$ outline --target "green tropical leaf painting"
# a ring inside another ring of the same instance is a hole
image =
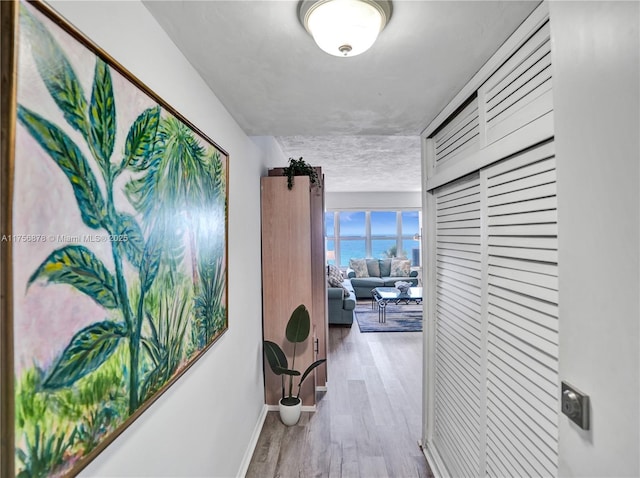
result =
[[[94,78],[91,100],[89,108],[89,141],[105,177],[108,177],[110,172],[110,159],[114,148],[116,128],[116,113],[112,82],[109,67],[100,58],[96,58]]]
[[[114,309],[118,307],[118,297],[114,278],[101,261],[86,247],[78,245],[70,245],[56,250],[50,254],[29,279],[28,284],[30,285],[38,279],[45,279],[51,283],[68,284],[89,296],[96,302],[107,309]]]
[[[140,268],[145,245],[145,240],[141,229],[135,218],[129,214],[122,213],[118,215],[117,226],[115,235],[117,239],[116,242],[118,247],[136,268]]]
[[[105,224],[106,206],[94,175],[83,153],[62,129],[19,104],[18,109],[18,118],[32,136],[64,172],[72,186],[81,214],[84,223],[95,230]]]
[[[176,114],[146,88],[88,42],[44,2],[18,1],[20,26],[16,30],[16,71],[8,71],[16,81],[16,127],[14,155],[15,168],[12,230],[39,239],[11,248],[13,261],[28,275],[16,274],[17,289],[24,288],[26,296],[15,303],[13,343],[15,392],[9,411],[16,417],[4,426],[13,427],[7,449],[14,452],[7,462],[17,477],[73,476],[139,414],[227,329],[227,186],[228,158],[224,152]],[[265,350],[281,378],[301,374],[288,368],[283,351],[266,345]]]
[[[44,380],[42,385],[45,390],[53,390],[71,386],[78,380],[95,370],[107,360],[116,349],[121,339],[127,335],[127,328],[124,324],[107,321],[95,323],[81,330],[75,334]]]
[[[160,234],[155,231],[153,231],[150,236],[143,251],[140,269],[140,277],[141,285],[143,290],[149,290],[159,271],[162,254],[162,246]]]
[[[66,121],[75,129],[79,131],[86,137],[87,133],[87,102],[81,84],[75,74],[66,56],[56,41],[43,24],[34,17],[25,7],[21,5],[20,14],[20,26],[25,29],[31,43],[33,56],[39,73],[51,96],[62,112]]]
[[[124,165],[129,168],[135,171],[142,171],[148,168],[151,160],[160,118],[160,107],[156,106],[148,109],[141,113],[132,125],[126,139],[124,154]]]

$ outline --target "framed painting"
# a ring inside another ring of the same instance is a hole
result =
[[[75,476],[181,376],[228,328],[227,300],[228,154],[44,3],[14,0],[0,2],[2,27],[2,156],[0,180],[1,326],[1,476]]]

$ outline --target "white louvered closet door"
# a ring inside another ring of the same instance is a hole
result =
[[[551,140],[485,168],[476,174],[436,190],[436,250],[434,428],[433,441],[451,477],[524,477],[557,476],[558,366],[558,291],[556,181],[554,149]]]
[[[534,120],[553,110],[552,89],[550,28],[548,21],[534,33],[522,47],[499,68],[483,86],[479,94],[483,103],[486,143],[490,144],[506,136]]]
[[[462,107],[456,118],[436,133],[433,135],[435,154],[435,163],[438,165],[455,158],[462,154],[469,154],[479,149],[479,140],[480,130],[478,104],[476,97],[472,97],[466,106]]]
[[[481,175],[487,187],[486,213],[488,232],[487,323],[487,476],[556,476],[558,463],[558,290],[556,176],[553,143],[549,142],[485,169]]]
[[[480,414],[481,386],[481,283],[480,190],[479,175],[475,175],[439,189],[436,195],[437,250],[436,255],[437,272],[436,287],[435,417],[434,440],[444,460],[449,463],[455,476],[476,476],[480,461],[479,441],[481,432]]]

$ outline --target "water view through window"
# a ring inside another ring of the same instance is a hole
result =
[[[326,246],[328,251],[335,251],[337,260],[330,260],[329,263],[347,267],[351,258],[372,258],[405,257],[411,260],[412,266],[420,266],[420,242],[416,240],[420,232],[421,214],[419,210],[403,210],[399,211],[326,211],[325,216]]]

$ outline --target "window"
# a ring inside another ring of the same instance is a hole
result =
[[[348,267],[350,258],[364,258],[406,257],[411,260],[412,266],[420,266],[420,243],[418,239],[420,234],[421,214],[420,210],[366,210],[364,211],[326,211],[325,216],[326,246],[328,251],[333,251],[337,260],[329,260],[329,264],[335,264],[341,267]]]
[[[370,215],[371,219],[371,257],[380,259],[393,255],[400,256],[404,254],[398,254],[397,249],[398,224],[396,211],[371,211]]]
[[[350,257],[365,257],[366,245],[367,214],[363,211],[355,211],[353,212],[342,212],[337,215],[337,222],[339,225],[339,230],[337,235],[339,238],[339,251],[336,255],[339,259],[339,265],[348,265]]]
[[[326,251],[335,251],[335,229],[334,224],[335,216],[333,212],[325,212],[325,232],[326,236],[325,240],[326,246]],[[327,263],[335,265],[337,262],[335,257],[331,257],[327,254]]]
[[[402,250],[405,252],[406,256],[412,260],[412,265],[416,266],[420,265],[420,222],[420,211],[401,211],[402,235]]]

